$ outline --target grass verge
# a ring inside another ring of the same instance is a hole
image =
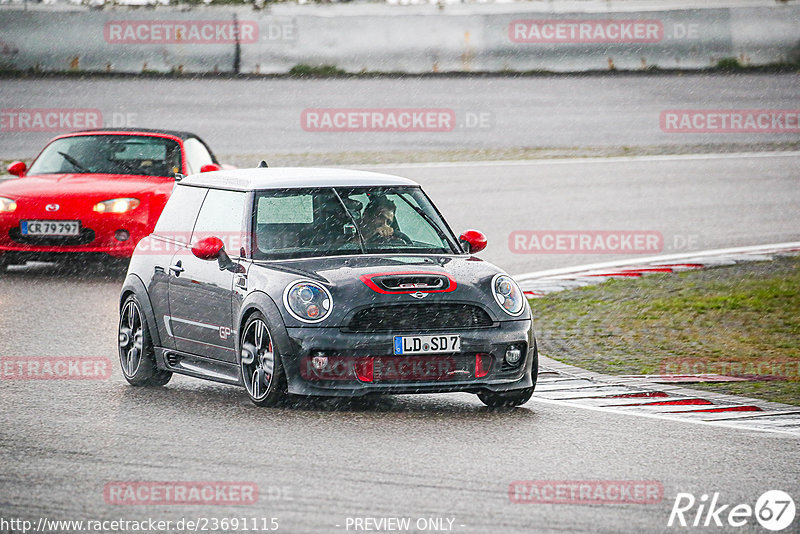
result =
[[[563,362],[605,374],[672,374],[705,373],[722,374],[748,379],[740,382],[691,384],[687,387],[800,405],[800,256],[676,274],[655,274],[636,280],[622,279],[530,300],[540,346],[544,354]]]

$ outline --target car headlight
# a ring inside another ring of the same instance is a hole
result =
[[[497,274],[492,280],[492,291],[495,299],[500,306],[509,314],[513,316],[518,316],[523,312],[525,301],[524,295],[515,282],[510,276],[502,274]]]
[[[0,197],[0,213],[9,213],[15,211],[17,206],[15,201],[11,199]]]
[[[118,198],[116,199],[112,199],[97,203],[93,208],[94,211],[101,213],[113,213],[118,214],[130,211],[136,208],[141,202],[135,198]]]
[[[314,323],[322,321],[331,313],[333,305],[333,300],[328,290],[322,285],[318,283],[310,281],[296,281],[289,285],[284,292],[284,304],[288,312],[295,318],[304,322]]]

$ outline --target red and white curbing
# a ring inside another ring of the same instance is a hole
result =
[[[530,401],[605,412],[745,430],[762,431],[800,437],[800,407],[710,392],[687,389],[674,385],[656,384],[647,378],[608,376],[575,367],[541,356],[536,392]]]
[[[678,382],[736,380],[729,377],[709,376],[612,376],[595,373],[561,363],[542,355],[534,402],[551,403],[586,409],[741,429],[763,431],[800,436],[800,407],[708,392],[685,389],[671,384]],[[615,277],[638,277],[657,272],[666,273],[736,264],[741,262],[769,260],[777,256],[800,253],[800,242],[725,249],[597,264],[525,274],[515,277],[528,298],[537,298],[547,294],[577,287],[596,284]]]
[[[652,257],[601,263],[521,274],[514,277],[528,298],[536,298],[552,293],[583,286],[599,284],[611,278],[638,277],[655,273],[671,273],[736,264],[741,262],[769,260],[776,256],[800,253],[800,242],[785,243],[723,249]]]

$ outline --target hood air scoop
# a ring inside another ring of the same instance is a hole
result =
[[[381,273],[361,276],[361,280],[368,286],[375,291],[386,294],[407,293],[413,293],[420,292],[427,293],[450,292],[455,290],[457,285],[455,280],[447,274],[418,272],[409,272],[407,273]]]

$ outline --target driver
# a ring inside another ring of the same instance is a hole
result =
[[[372,199],[365,208],[360,221],[360,229],[363,237],[366,241],[380,239],[385,239],[393,237],[395,232],[393,226],[395,216],[396,206],[393,201],[384,196],[379,196]]]

